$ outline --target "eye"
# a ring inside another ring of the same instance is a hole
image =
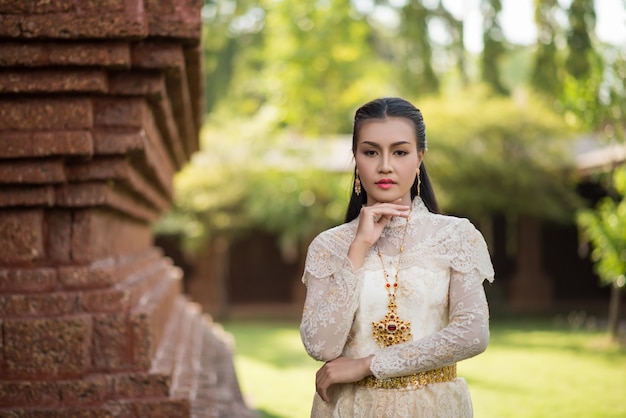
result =
[[[409,154],[409,152],[405,150],[397,150],[396,149],[395,154],[400,156],[404,156]]]
[[[374,156],[378,153],[374,150],[370,149],[371,150],[364,150],[363,153],[364,155],[369,156]]]

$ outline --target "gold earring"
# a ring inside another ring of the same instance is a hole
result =
[[[416,171],[417,179],[418,183],[417,184],[417,196],[420,197],[421,197],[421,182],[420,171],[419,166]]]
[[[356,195],[359,196],[361,193],[361,183],[358,172],[358,169],[356,169],[355,174],[355,179],[354,190]]]

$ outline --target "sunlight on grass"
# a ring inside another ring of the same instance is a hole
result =
[[[235,365],[242,391],[250,406],[258,410],[261,418],[296,418],[309,416],[314,392],[314,375],[320,364],[307,355],[301,343],[297,324],[290,324],[271,322],[240,322],[224,324],[225,329],[234,335],[236,340]]]
[[[563,327],[557,327],[549,321],[528,321],[519,320],[492,323],[492,337],[488,350],[480,356],[459,363],[459,374],[467,379],[472,395],[476,418],[609,418],[626,416],[626,403],[622,400],[626,382],[626,350],[607,343],[604,334],[584,331],[569,331]],[[320,364],[308,357],[301,344],[297,324],[273,322],[235,322],[224,324],[226,330],[234,335],[236,342],[235,364],[242,389],[251,406],[260,411],[260,418],[293,418],[308,417],[314,389],[314,374]]]

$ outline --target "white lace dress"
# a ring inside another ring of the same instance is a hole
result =
[[[359,358],[374,354],[371,369],[375,377],[379,379],[408,375],[443,367],[478,354],[485,350],[489,337],[488,308],[483,286],[484,279],[492,281],[494,273],[485,241],[479,231],[466,219],[430,213],[418,196],[413,202],[411,218],[406,231],[404,252],[401,259],[398,288],[396,292],[397,313],[403,320],[411,322],[412,341],[383,348],[379,347],[372,334],[372,323],[382,320],[387,312],[388,298],[381,261],[373,247],[368,253],[363,267],[355,271],[346,255],[356,232],[358,219],[319,234],[309,246],[303,279],[308,289],[300,329],[305,348],[312,357],[321,361],[328,361],[343,355],[350,358]],[[311,417],[397,418],[408,417],[466,418],[472,416],[472,404],[465,379],[458,377],[451,381],[429,384],[419,388],[377,388],[355,384],[333,385],[330,391],[332,400],[327,404],[315,393]],[[396,272],[399,250],[406,224],[406,219],[397,217],[387,225],[378,243],[387,272],[392,279]]]

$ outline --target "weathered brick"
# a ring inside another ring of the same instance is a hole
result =
[[[45,99],[38,98],[28,99],[20,98],[6,99],[0,99],[0,130],[30,130],[35,126],[40,130],[62,130],[85,129],[93,127],[91,102],[89,99],[73,98],[67,98]]]
[[[14,293],[37,292],[47,292],[52,290],[56,287],[57,279],[56,269],[44,267],[39,268],[26,268],[0,269],[0,293]]]
[[[158,343],[154,339],[154,337],[151,331],[151,324],[149,315],[145,313],[134,315],[131,319],[132,333],[133,338],[132,351],[133,363],[139,370],[149,370]]]
[[[142,122],[147,109],[145,101],[139,98],[126,98],[122,99],[114,98],[102,98],[94,100],[94,124],[98,127],[113,127],[136,128],[142,128]]]
[[[72,260],[76,262],[90,262],[119,254],[134,253],[150,248],[152,243],[152,235],[149,225],[136,222],[130,219],[108,211],[93,209],[75,210],[72,223],[71,252]]]
[[[186,418],[190,417],[190,401],[187,399],[159,399],[161,400],[139,401],[134,401],[127,404],[132,411],[133,417],[169,418]]]
[[[3,40],[2,49],[0,56],[0,66],[8,67],[23,66],[34,67],[55,66],[92,66],[96,65],[102,68],[130,68],[130,47],[128,43],[123,41],[93,42],[60,42],[50,41],[46,42],[36,41],[25,42],[21,41],[11,41]]]
[[[5,369],[9,377],[21,377],[44,376],[61,378],[65,377],[84,376],[90,368],[89,352],[91,347],[92,331],[91,317],[82,315],[62,318],[28,319],[6,319],[3,325],[5,342],[4,351]]]
[[[127,325],[126,315],[122,313],[116,314],[97,314],[93,316],[93,343],[92,360],[94,369],[98,371],[115,371],[128,369],[132,362],[130,350],[131,343]]]
[[[81,130],[79,131],[64,130],[60,131],[15,131],[3,132],[0,138],[0,158],[24,158],[58,156],[72,156],[87,157],[93,155],[93,143],[90,132]]]
[[[79,162],[67,166],[68,172],[68,179],[72,182],[82,182],[92,180],[127,180],[129,175],[130,167],[127,156],[108,156],[95,158],[89,161]]]
[[[58,269],[58,281],[60,285],[67,289],[73,289],[90,288],[90,279],[87,266],[60,266]]]
[[[34,209],[10,210],[0,210],[0,249],[0,263],[17,263],[33,261],[43,258],[44,254],[43,225],[43,214],[42,210]]]
[[[196,45],[185,45],[184,49],[187,77],[189,88],[190,100],[192,109],[196,128],[202,125],[202,118],[204,102],[202,93],[204,90],[204,75],[202,70],[203,50],[201,43]],[[197,151],[199,143],[196,139],[193,149],[193,152]]]
[[[99,11],[100,13],[116,11],[117,12],[124,11],[127,6],[135,4],[137,0],[93,0],[84,4],[79,0],[48,0],[42,1],[4,0],[0,6],[0,12],[8,14],[44,14],[66,12],[71,12],[78,13],[78,7],[82,13]]]
[[[79,183],[71,184],[73,183],[66,184],[58,187],[55,200],[58,205],[66,207],[77,207],[102,206],[107,203],[107,196],[110,185],[101,181],[102,182]]]
[[[68,210],[55,210],[47,211],[46,215],[48,252],[49,258],[53,261],[59,261],[68,262],[72,260],[72,233],[73,213]]]
[[[164,334],[165,329],[169,316],[173,309],[176,303],[177,297],[180,293],[180,281],[176,280],[171,277],[161,276],[162,278],[159,284],[155,286],[143,295],[139,304],[132,309],[131,318],[131,323],[133,335],[133,352],[134,364],[142,370],[146,370],[151,366],[152,360]]]
[[[122,312],[126,310],[130,297],[129,291],[114,287],[107,289],[101,289],[81,292],[80,299],[80,305],[82,310],[86,312]]]
[[[94,182],[72,183],[61,186],[56,189],[55,201],[59,206],[72,207],[84,207],[88,206],[112,208],[134,219],[147,224],[156,221],[160,216],[160,211],[153,208],[146,204],[118,186],[112,183],[100,181],[101,182],[93,181]]]
[[[166,40],[160,41],[151,40],[138,43],[132,45],[131,54],[132,63],[133,67],[145,69],[179,69],[184,68],[185,64],[183,51],[180,43]]]
[[[61,159],[53,160],[7,160],[0,162],[0,184],[35,184],[58,183],[66,181],[64,165]]]
[[[49,13],[70,11],[75,5],[75,0],[60,0],[38,1],[10,0],[4,0],[0,5],[0,13],[5,14],[33,14],[37,13],[42,14]]]
[[[131,416],[126,406],[106,404],[98,407],[87,407],[83,408],[77,407],[71,408],[62,408],[26,409],[18,408],[9,410],[1,417],[12,418],[140,418],[136,416]]]
[[[114,377],[109,375],[97,374],[95,375],[90,375],[80,380],[60,381],[58,384],[62,402],[64,406],[77,406],[96,405],[101,404],[112,397],[113,389],[113,383]]]
[[[164,75],[160,72],[156,71],[135,71],[133,72],[122,72],[109,74],[109,93],[116,95],[156,96],[162,96],[166,91]]]
[[[48,317],[64,315],[75,313],[79,310],[79,299],[78,294],[66,292],[55,292],[51,293],[40,293],[0,295],[0,315],[7,317],[39,317],[44,316]]]
[[[60,405],[60,396],[57,384],[53,381],[17,381],[13,382],[9,381],[0,381],[0,407],[21,407],[25,406],[34,407],[48,407]]]
[[[39,93],[51,93],[55,94],[64,93],[106,93],[108,89],[107,77],[104,72],[96,70],[38,70],[32,70],[8,71],[0,73],[0,93],[18,93],[22,94]]]
[[[8,15],[0,16],[2,20],[0,27],[0,36],[5,37],[28,39],[54,38],[59,39],[82,39],[86,38],[105,39],[118,38],[127,39],[132,37],[141,38],[148,36],[148,23],[143,13],[136,13],[143,11],[139,7],[133,12],[106,13],[98,15],[78,15],[72,12],[47,15]]]
[[[129,154],[138,151],[144,151],[144,138],[146,134],[143,129],[122,129],[100,128],[93,132],[94,140],[94,153],[98,155],[125,154]]]
[[[54,185],[46,185],[42,186],[38,185],[21,185],[19,188],[13,185],[3,186],[0,190],[0,207],[4,207],[43,206],[52,206],[54,203],[55,196]]]
[[[153,398],[168,398],[171,381],[171,377],[166,375],[158,375],[146,373],[134,373],[132,374],[119,374],[114,377],[114,396],[119,399]]]
[[[70,182],[83,182],[93,180],[116,180],[122,183],[130,189],[145,202],[149,204],[155,209],[164,212],[170,207],[170,200],[162,194],[149,181],[139,174],[131,164],[130,160],[123,156],[113,156],[97,158],[87,162],[75,163],[67,166],[67,176]]]

